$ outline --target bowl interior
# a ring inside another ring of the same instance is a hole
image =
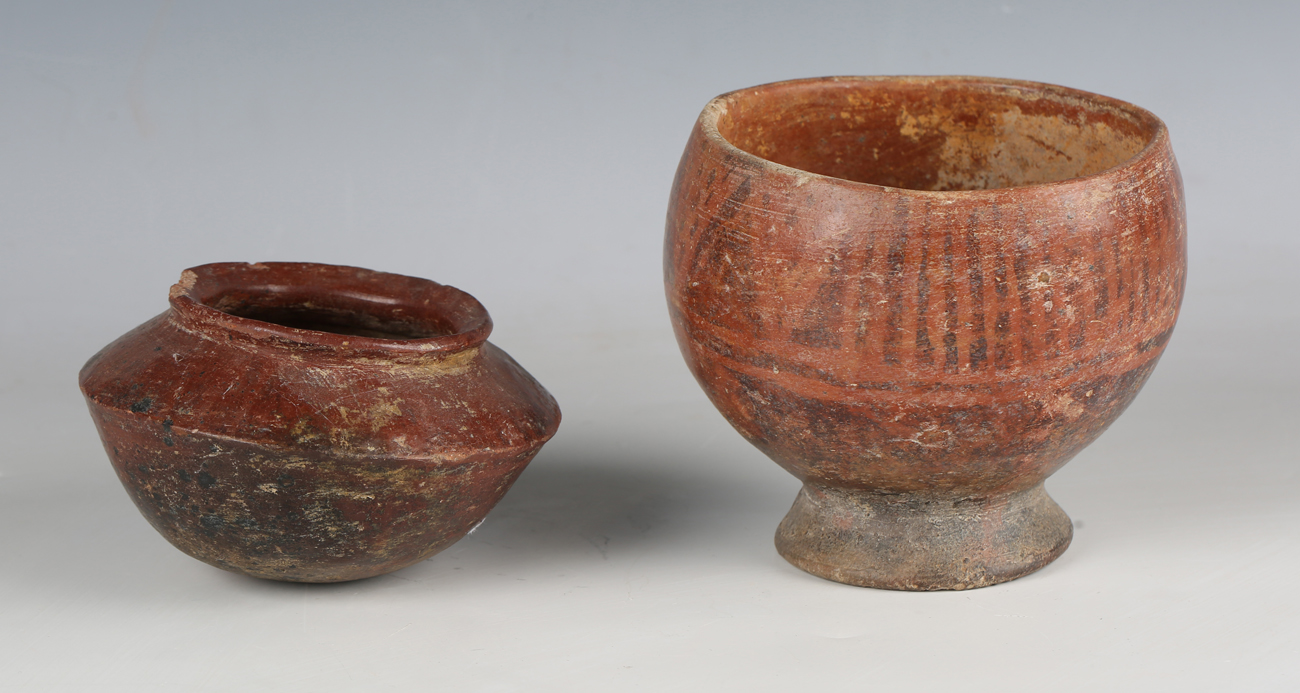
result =
[[[964,78],[834,78],[779,83],[736,92],[718,99],[717,133],[741,150],[767,160],[805,171],[852,181],[907,189],[941,191],[993,189],[1048,183],[1100,173],[1132,159],[1156,137],[1163,125],[1153,115],[1129,104],[1084,92],[1038,84]]]

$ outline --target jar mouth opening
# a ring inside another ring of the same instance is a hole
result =
[[[257,340],[353,351],[406,352],[457,351],[481,344],[491,331],[491,321],[485,308],[468,293],[428,280],[346,266],[311,263],[214,263],[187,269],[172,288],[170,300],[179,322],[189,329],[210,334],[219,332]]]
[[[992,78],[958,77],[828,77],[775,83],[724,94],[709,104],[702,119],[706,132],[747,155],[804,172],[857,183],[919,191],[942,192],[978,191],[1042,185],[1099,175],[1135,161],[1165,135],[1164,123],[1148,111],[1116,99],[1054,85]]]

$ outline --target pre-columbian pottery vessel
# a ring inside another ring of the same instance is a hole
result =
[[[665,244],[665,282],[673,324],[688,365],[714,404],[745,437],[805,484],[777,532],[777,549],[792,564],[821,577],[857,585],[906,590],[965,589],[1011,580],[1045,566],[1067,549],[1072,522],[1043,489],[1043,481],[1118,418],[1151,373],[1174,327],[1184,287],[1186,235],[1182,185],[1164,124],[1149,112],[1112,98],[1044,84],[964,77],[793,80],[725,94],[706,105],[687,146],[673,188]]]
[[[81,371],[80,384],[108,454],[123,484],[149,522],[181,551],[217,567],[262,578],[309,582],[335,582],[379,575],[413,564],[449,546],[479,524],[559,425],[560,413],[554,399],[509,356],[486,341],[492,323],[482,304],[464,292],[426,280],[348,267],[300,263],[221,263],[187,269],[170,292],[171,309],[123,336],[92,358]]]

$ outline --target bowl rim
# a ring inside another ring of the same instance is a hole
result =
[[[1049,83],[1015,79],[967,75],[841,75],[783,80],[731,91],[714,97],[706,104],[697,121],[705,139],[729,155],[745,161],[755,168],[772,170],[803,181],[819,180],[854,189],[878,191],[932,198],[973,198],[992,195],[1004,195],[1010,192],[1094,183],[1111,178],[1155,160],[1168,148],[1168,129],[1165,123],[1152,112],[1126,101],[1083,90]],[[801,85],[824,85],[871,82],[953,84],[963,84],[987,90],[1044,92],[1060,95],[1122,112],[1153,129],[1152,135],[1137,153],[1108,168],[1086,175],[1015,186],[961,190],[928,190],[890,186],[851,180],[796,168],[767,159],[742,149],[723,136],[718,128],[719,117],[738,99],[758,93]]]

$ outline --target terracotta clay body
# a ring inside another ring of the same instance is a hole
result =
[[[794,565],[825,578],[858,585],[907,590],[966,589],[1010,580],[1043,567],[1067,549],[1073,524],[1043,489],[1044,480],[1099,435],[1128,406],[1153,369],[1174,327],[1184,287],[1186,231],[1181,181],[1164,124],[1145,110],[1105,97],[1048,85],[982,78],[829,78],[778,83],[726,94],[706,106],[687,145],[673,188],[665,244],[665,281],[672,321],[687,364],[714,404],[745,437],[805,484],[776,535],[777,550]]]
[[[218,567],[258,577],[289,581],[334,582],[383,574],[427,558],[464,536],[485,517],[560,423],[560,413],[554,399],[505,353],[485,341],[492,327],[487,311],[471,295],[430,281],[349,267],[292,263],[224,263],[187,269],[170,293],[171,309],[110,344],[84,366],[79,380],[106,449],[123,484],[149,522],[181,551]]]

